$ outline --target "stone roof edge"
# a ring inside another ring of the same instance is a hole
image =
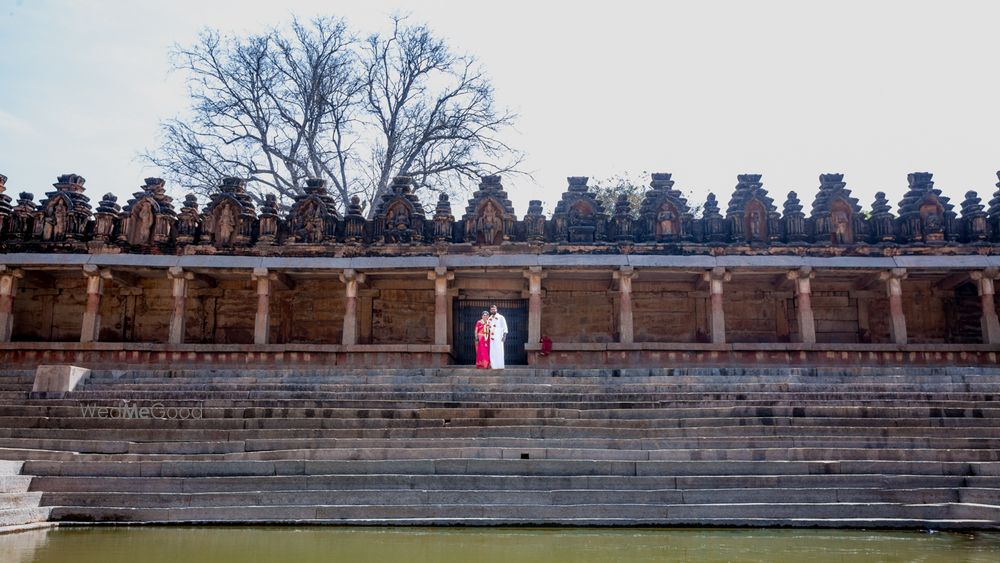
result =
[[[112,254],[93,255],[77,254],[17,253],[0,255],[0,264],[15,267],[65,267],[91,265],[102,267],[121,267],[223,269],[262,268],[285,269],[354,269],[367,271],[396,269],[471,268],[509,268],[526,267],[596,269],[630,266],[638,268],[661,268],[710,269],[715,267],[792,269],[807,266],[819,269],[876,269],[899,268],[926,269],[968,269],[1000,267],[1000,256],[969,255],[957,256],[841,257],[759,256],[688,256],[618,255],[601,256],[585,255],[550,255],[518,254],[487,256],[448,255],[444,256],[331,258],[327,257],[268,257],[199,255],[171,256]]]

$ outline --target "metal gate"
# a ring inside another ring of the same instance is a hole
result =
[[[507,320],[508,332],[504,348],[506,365],[527,365],[527,356],[525,345],[527,339],[528,299],[455,299],[453,303],[453,347],[457,365],[475,365],[475,325],[484,310],[488,311],[490,306],[496,304],[499,313]]]

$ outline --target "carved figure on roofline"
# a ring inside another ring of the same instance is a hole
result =
[[[931,173],[920,172],[908,174],[909,189],[899,203],[899,217],[897,221],[900,236],[904,242],[921,242],[931,244],[941,244],[948,240],[957,240],[959,234],[955,222],[956,214],[948,198],[942,195],[941,190],[934,187]]]
[[[605,241],[607,217],[601,204],[587,185],[588,177],[567,177],[569,186],[554,210],[552,218],[554,234],[558,242],[566,242],[584,244]]]
[[[779,241],[781,237],[780,230],[780,216],[777,212],[773,202],[760,182],[761,174],[743,174],[738,176],[738,183],[730,200],[727,215],[733,241],[739,243],[743,242],[752,243],[766,243]]]
[[[176,221],[176,214],[173,209],[172,200],[165,192],[165,181],[160,178],[145,178],[145,182],[121,210],[121,231],[117,239],[132,246],[145,246],[168,243],[172,236]]]
[[[120,227],[119,218],[121,212],[121,208],[117,203],[117,197],[111,193],[107,193],[102,198],[95,213],[95,220],[92,235],[92,240],[103,243],[113,240],[118,233]]]
[[[401,243],[422,242],[424,238],[425,218],[425,212],[419,200],[413,192],[413,180],[407,176],[396,176],[392,182],[390,192],[384,195],[376,207],[373,221],[374,227],[373,242],[380,243]]]
[[[675,183],[670,173],[653,173],[651,177],[650,188],[645,195],[639,211],[640,228],[643,234],[642,241],[671,242],[690,241],[693,237],[692,218],[687,201],[681,192],[673,188]]]
[[[7,177],[0,173],[0,237],[4,236],[9,232],[11,215],[13,209],[11,203],[11,197],[5,194]]]
[[[820,244],[847,245],[854,244],[859,238],[864,239],[866,227],[857,198],[854,198],[843,180],[844,175],[839,173],[829,173],[819,175],[820,187],[813,202],[811,216],[814,240]]]
[[[802,210],[802,206],[795,191],[790,191],[787,195],[783,208],[783,213],[782,220],[784,227],[784,240],[790,244],[801,244],[805,242],[806,238],[806,225],[805,216]]]
[[[57,182],[53,184],[55,191],[46,193],[46,200],[40,203],[34,217],[34,231],[35,237],[47,242],[75,241],[84,239],[89,221],[92,215],[88,197],[84,195],[84,184],[86,180],[81,176],[74,174],[65,174],[58,177]]]
[[[966,192],[965,198],[961,204],[962,214],[962,222],[964,225],[964,241],[974,243],[982,243],[989,239],[989,228],[987,220],[987,214],[981,202],[981,199],[975,191],[970,190]]]
[[[272,245],[277,242],[282,226],[280,219],[277,198],[275,194],[270,193],[265,195],[265,200],[261,207],[258,220],[257,244]]]
[[[635,240],[631,210],[631,204],[626,194],[620,194],[616,201],[612,221],[612,231],[611,235],[616,241],[625,243],[634,241]]]
[[[441,193],[436,206],[433,220],[434,228],[434,232],[433,236],[436,243],[452,242],[453,234],[454,217],[452,214],[449,198],[447,194]]]
[[[34,201],[34,196],[29,192],[21,192],[16,206],[12,209],[10,221],[9,235],[15,240],[26,240],[30,238],[33,232],[33,223],[36,210],[36,205]]]
[[[513,239],[516,219],[512,205],[506,193],[503,189],[499,176],[492,175],[482,177],[478,189],[469,200],[463,218],[463,240],[469,242],[480,245],[498,245]]]
[[[193,194],[187,194],[175,226],[176,240],[177,244],[190,244],[195,241],[201,224],[201,220],[198,208],[197,197]]]
[[[213,194],[210,203],[204,208],[204,219],[202,225],[202,237],[201,244],[221,248],[237,246],[247,246],[251,244],[257,215],[252,199],[246,191],[245,180],[237,178],[224,178],[218,192]]]
[[[525,226],[525,233],[526,239],[530,242],[543,242],[546,238],[546,220],[544,214],[541,200],[530,200],[527,213],[523,221]]]
[[[328,193],[325,180],[313,178],[307,180],[302,194],[297,196],[289,211],[288,219],[289,241],[295,243],[303,243],[316,244],[334,239],[340,218],[336,208],[336,203],[332,196]]]
[[[351,198],[350,204],[347,207],[344,220],[344,242],[348,244],[359,244],[365,241],[366,233],[366,221],[363,215],[363,209],[358,196],[354,194]]]
[[[796,192],[790,192],[780,216],[760,182],[760,175],[741,175],[725,217],[719,212],[717,199],[709,193],[700,218],[694,220],[667,172],[655,174],[635,219],[627,199],[618,199],[610,219],[593,195],[585,177],[572,177],[551,220],[546,219],[539,200],[532,200],[522,222],[518,222],[498,176],[485,176],[458,223],[451,213],[450,200],[440,195],[432,217],[426,217],[420,202],[412,193],[412,181],[404,177],[394,179],[393,193],[383,197],[371,221],[366,221],[359,199],[353,198],[342,220],[319,179],[307,182],[306,195],[295,199],[285,222],[279,214],[277,198],[270,194],[256,210],[242,179],[225,178],[200,216],[197,199],[188,195],[180,212],[174,213],[162,180],[150,177],[122,210],[112,193],[105,196],[92,212],[79,175],[63,175],[38,206],[30,193],[22,193],[15,207],[0,189],[0,239],[7,252],[33,251],[55,242],[53,249],[88,250],[71,242],[93,241],[90,252],[116,252],[102,245],[118,243],[132,251],[175,252],[194,242],[219,249],[293,243],[328,245],[339,239],[349,244],[413,244],[432,239],[436,245],[450,242],[494,246],[513,241],[547,244],[546,251],[575,252],[549,244],[586,245],[603,241],[745,245],[774,246],[815,244],[849,246],[863,244],[942,245],[956,242],[986,245],[996,237],[992,224],[1000,221],[1000,195],[994,196],[988,212],[974,191],[966,192],[959,217],[949,199],[934,187],[930,173],[912,173],[896,219],[883,192],[878,193],[869,214],[863,214],[839,174],[823,174],[810,218],[805,217]],[[671,253],[670,247],[640,247],[626,252]],[[867,253],[891,251],[860,248],[838,250],[834,253]],[[741,251],[693,248],[684,252],[727,253]],[[776,254],[807,253],[811,250],[775,249]],[[307,252],[320,253],[326,250],[314,247]],[[262,252],[280,255],[280,248]],[[405,253],[418,254],[424,250],[410,249]],[[434,248],[435,253],[447,252],[447,248]],[[190,253],[210,251],[191,248]],[[973,252],[993,253],[981,248]]]

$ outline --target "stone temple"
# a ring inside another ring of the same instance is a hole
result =
[[[606,209],[582,177],[573,177],[549,216],[535,200],[520,219],[497,176],[484,176],[462,211],[444,195],[425,209],[407,176],[396,177],[368,219],[356,198],[342,214],[321,180],[310,180],[286,212],[272,196],[257,205],[240,178],[223,178],[208,201],[173,201],[160,178],[148,178],[123,206],[109,193],[94,204],[80,175],[64,174],[44,196],[5,194],[7,178],[0,175],[0,456],[0,526],[101,522],[298,522],[374,524],[758,525],[982,529],[1000,527],[1000,326],[994,288],[1000,273],[1000,184],[988,203],[970,190],[957,208],[926,173],[911,173],[895,211],[882,191],[865,210],[840,174],[823,174],[808,214],[793,191],[778,205],[755,173],[740,175],[724,212],[714,193],[695,214],[669,173],[655,173],[637,210],[623,197]],[[506,370],[474,370],[473,324],[490,304],[497,304],[510,325]]]

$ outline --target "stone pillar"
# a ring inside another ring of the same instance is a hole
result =
[[[528,281],[528,332],[527,339],[528,343],[537,344],[541,339],[542,284],[542,281],[547,275],[540,266],[531,266],[523,275]]]
[[[189,282],[194,278],[193,274],[175,266],[168,269],[168,277],[171,281],[172,289],[172,309],[167,342],[171,344],[182,344],[185,338],[187,297]]]
[[[101,269],[94,265],[88,264],[83,267],[83,273],[87,280],[87,300],[81,330],[80,342],[95,342],[99,341],[101,325],[101,316],[100,312],[105,280],[111,280],[111,272],[106,269]]]
[[[1000,344],[1000,321],[997,314],[995,303],[995,286],[994,279],[999,275],[997,269],[991,268],[986,270],[971,272],[970,276],[976,284],[981,301],[982,310],[981,317],[982,341],[987,344]]]
[[[273,282],[276,276],[266,268],[254,268],[251,278],[256,282],[257,305],[255,317],[254,344],[269,344],[270,313],[270,299],[273,286]]]
[[[4,265],[0,265],[0,342],[10,342],[13,329],[13,301],[16,290],[17,280],[23,277],[23,271],[19,269],[14,269]]]
[[[732,276],[725,268],[718,267],[703,274],[704,281],[709,285],[710,301],[710,325],[712,342],[719,344],[726,343],[724,310],[723,303],[723,283],[731,280]]]
[[[617,271],[613,273],[613,278],[619,281],[619,342],[624,343],[634,343],[634,336],[633,312],[631,299],[632,287],[632,281],[637,275],[632,266],[623,266]]]
[[[346,288],[345,295],[346,299],[345,303],[344,322],[342,337],[342,344],[346,346],[357,344],[358,339],[357,306],[359,284],[363,283],[365,279],[365,275],[353,269],[345,269],[340,276],[340,280],[345,284]]]
[[[816,334],[814,316],[811,304],[811,279],[816,276],[811,267],[807,266],[787,273],[788,279],[793,280],[796,302],[797,318],[800,340],[804,343],[816,343]]]
[[[886,283],[886,289],[890,307],[890,332],[893,342],[897,344],[907,344],[907,333],[905,316],[903,311],[902,296],[902,280],[906,278],[908,272],[903,268],[894,268],[880,274],[880,279]]]
[[[428,279],[434,280],[435,307],[434,330],[434,343],[437,345],[448,345],[448,282],[454,279],[454,272],[448,272],[445,267],[438,267],[433,271],[428,273]]]

